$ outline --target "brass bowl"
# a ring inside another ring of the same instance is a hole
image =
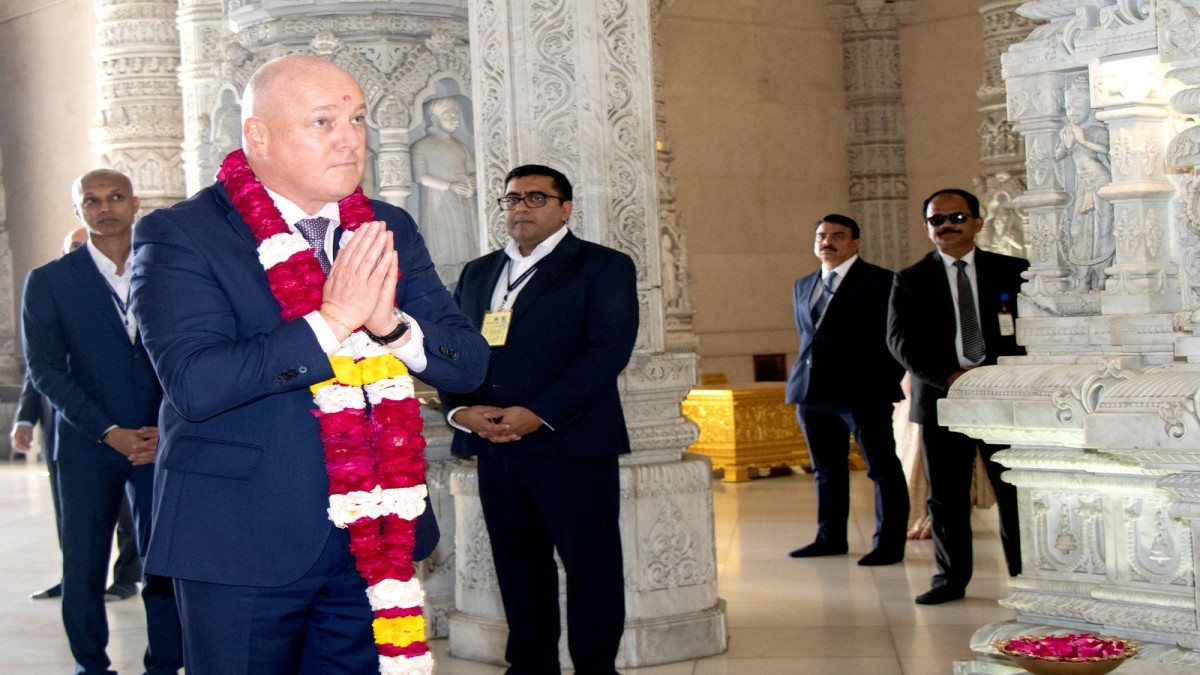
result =
[[[1022,652],[1015,652],[1010,649],[1010,643],[1015,640],[1039,640],[1053,635],[1023,636],[1006,640],[996,640],[991,644],[1000,652],[1012,660],[1020,667],[1035,675],[1102,675],[1110,672],[1138,653],[1139,648],[1136,643],[1118,638],[1095,636],[1101,640],[1124,643],[1125,651],[1119,655],[1103,658],[1041,657]]]

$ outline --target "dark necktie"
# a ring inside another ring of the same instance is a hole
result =
[[[818,323],[833,294],[833,283],[837,276],[836,272],[832,272],[822,279],[823,290],[819,298],[812,308],[811,314],[814,325]]]
[[[953,263],[957,269],[956,282],[957,287],[960,328],[964,356],[969,360],[976,363],[982,361],[986,353],[986,347],[976,312],[974,298],[970,281],[965,269],[968,264],[962,260],[958,260]]]
[[[331,268],[331,263],[325,251],[324,246],[326,231],[331,221],[327,218],[321,217],[314,217],[298,221],[295,225],[298,230],[313,249],[323,272],[328,275]]]

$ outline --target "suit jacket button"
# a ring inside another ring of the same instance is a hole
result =
[[[297,369],[300,374],[303,374],[307,373],[307,367],[305,366],[301,366]]]

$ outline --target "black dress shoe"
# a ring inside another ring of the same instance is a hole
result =
[[[111,602],[124,600],[137,594],[138,590],[137,584],[131,583],[118,582],[111,585],[105,592],[104,598],[105,602]]]
[[[896,553],[887,552],[876,549],[863,556],[857,564],[861,566],[882,566],[895,564],[903,561],[904,557],[903,551]]]
[[[43,599],[48,599],[61,597],[62,593],[61,582],[41,591],[31,594],[30,598],[34,600]]]
[[[937,605],[956,600],[962,599],[965,595],[965,590],[944,586],[932,588],[927,592],[916,597],[915,600],[916,604],[925,605]]]
[[[839,546],[818,540],[806,546],[794,550],[789,553],[789,557],[794,558],[802,558],[826,556],[841,555],[848,553],[848,545],[844,544]]]

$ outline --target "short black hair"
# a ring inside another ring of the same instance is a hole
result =
[[[966,201],[970,214],[974,218],[979,218],[981,213],[980,208],[980,201],[976,196],[969,192],[961,189],[953,188],[949,188],[936,191],[927,198],[923,203],[921,215],[922,222],[924,222],[930,202],[935,198],[942,195],[956,195],[962,198]]]
[[[819,227],[821,223],[826,222],[848,228],[852,234],[852,239],[856,240],[860,238],[860,228],[857,222],[850,217],[839,214],[828,214],[822,218],[816,223],[816,227]]]
[[[564,174],[557,170],[543,165],[529,164],[515,167],[505,176],[505,186],[514,178],[530,176],[543,176],[551,178],[555,189],[559,193],[563,201],[573,201],[573,191],[571,183]]]

